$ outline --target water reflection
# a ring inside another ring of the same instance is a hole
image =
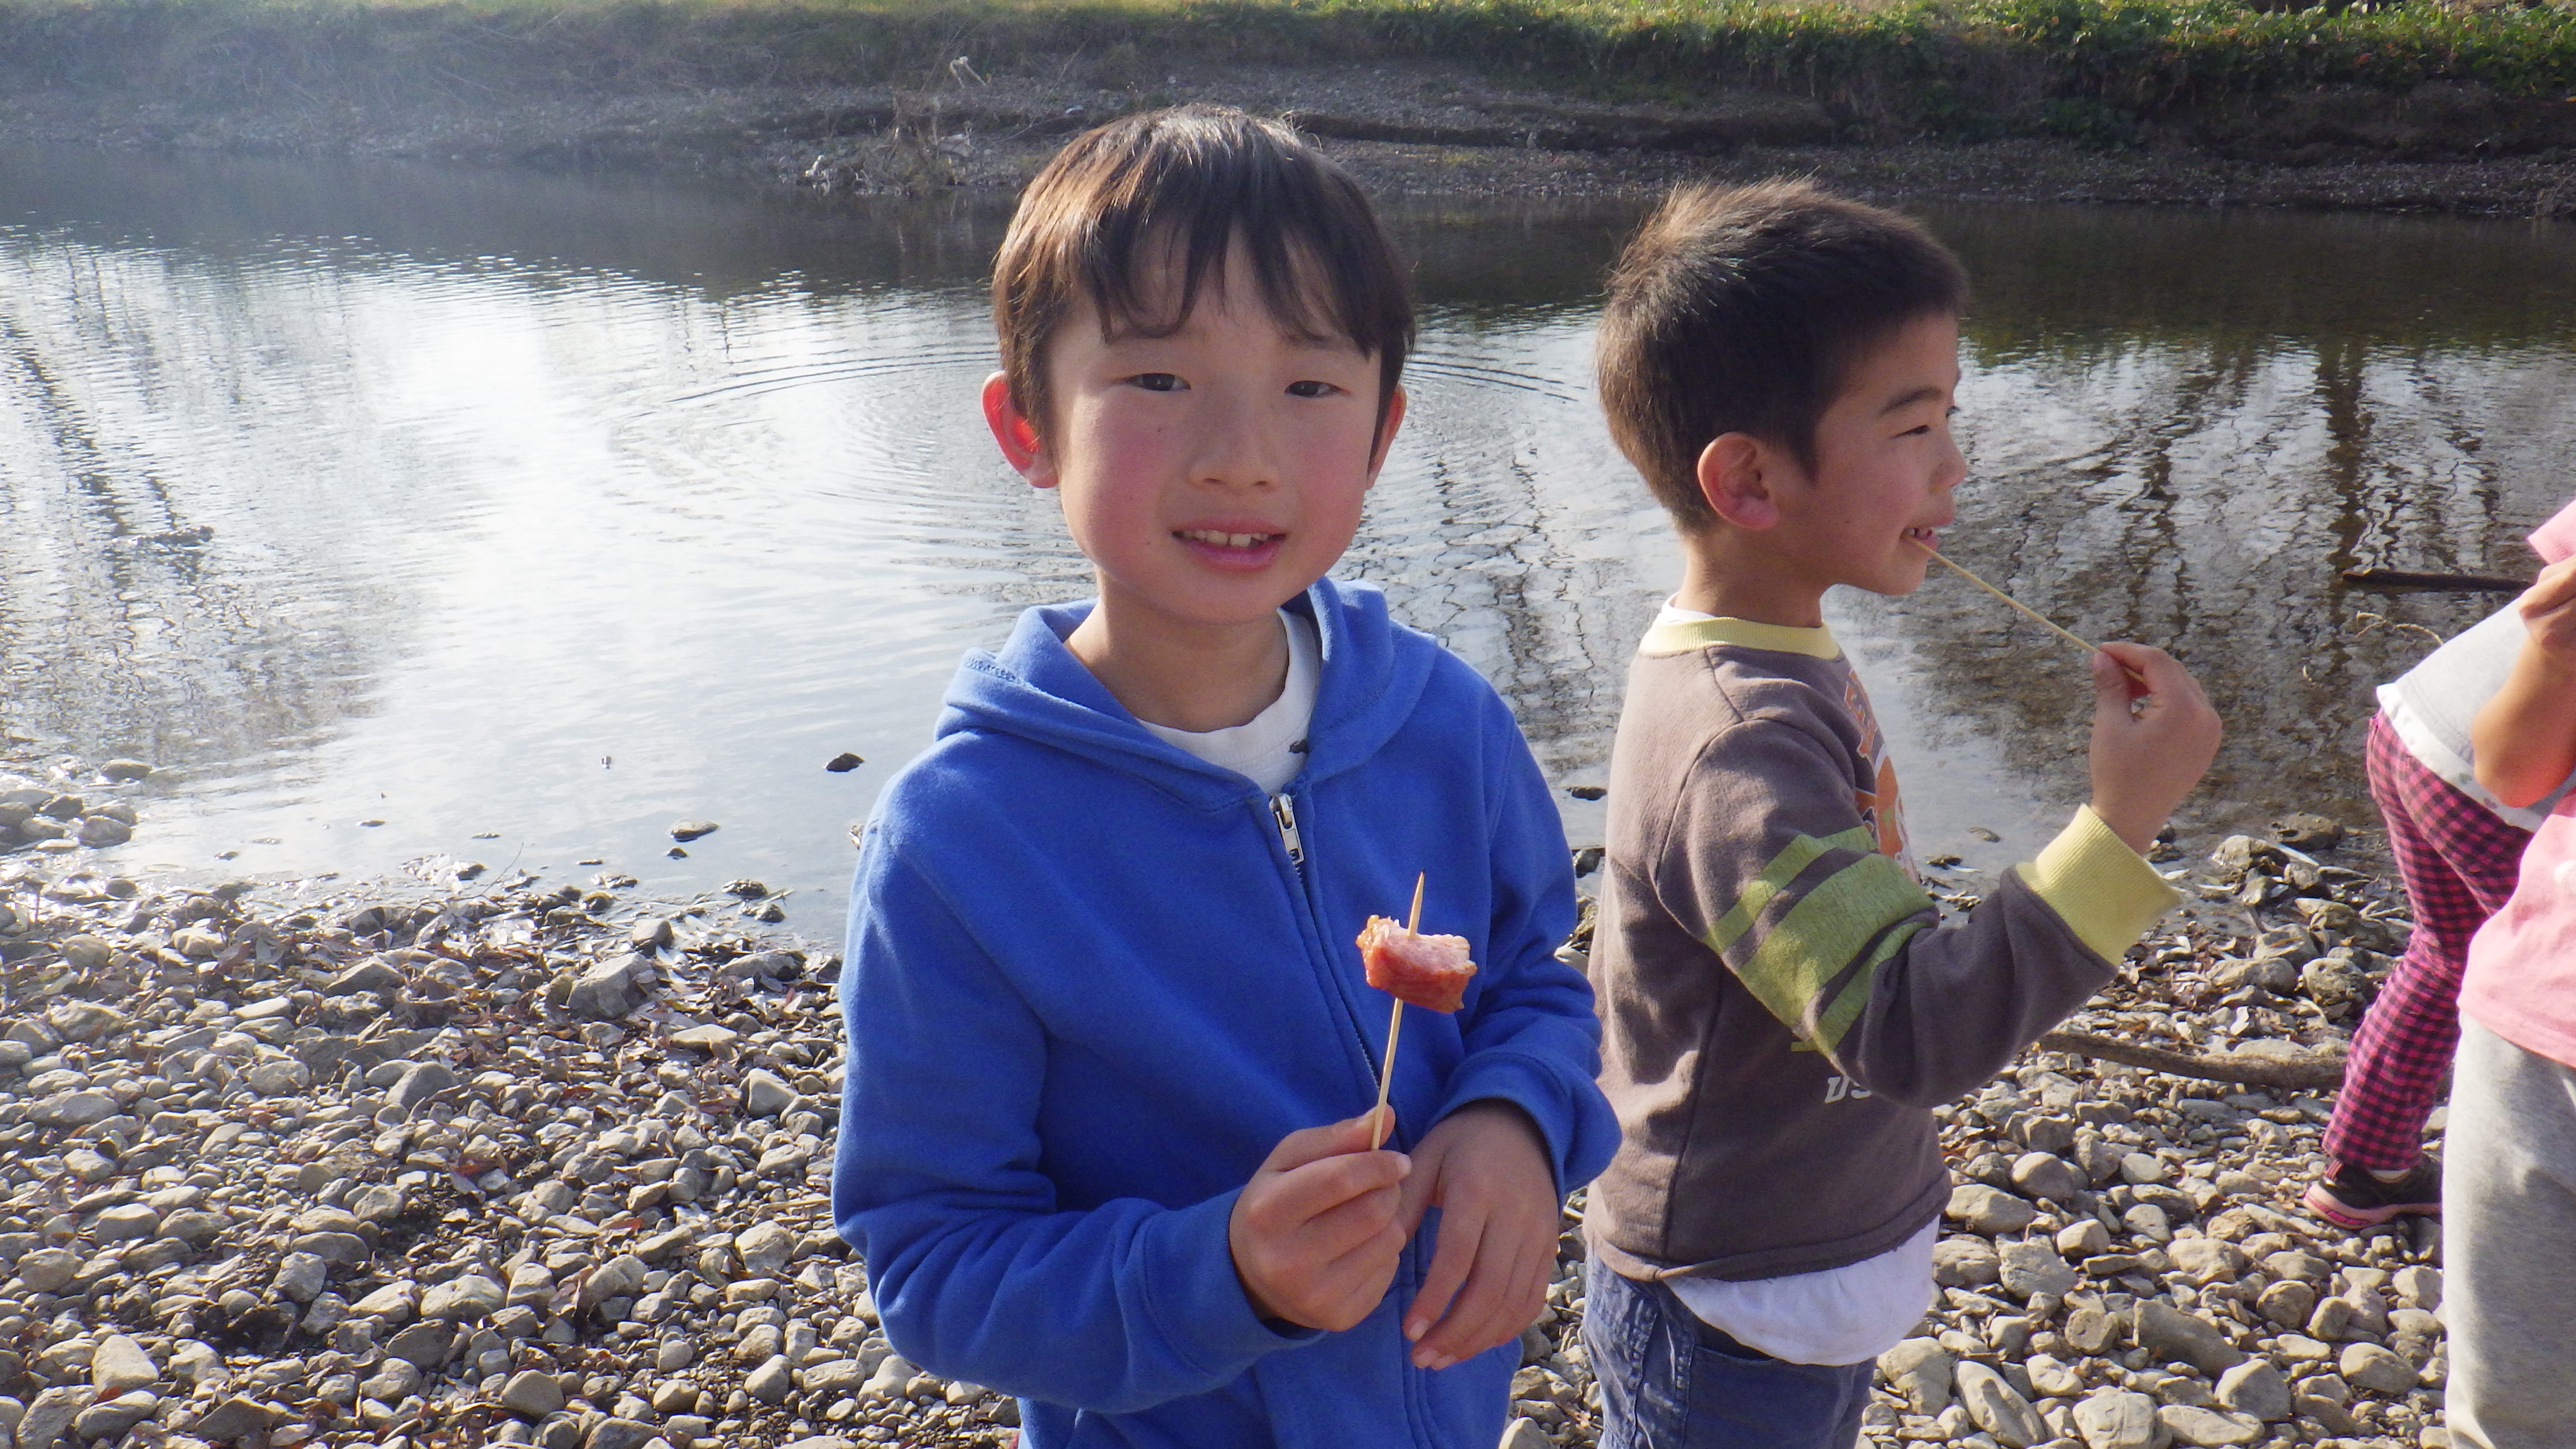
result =
[[[993,457],[973,401],[991,351],[977,280],[1006,213],[995,199],[861,211],[663,185],[364,167],[118,160],[111,178],[84,152],[0,153],[0,720],[89,752],[137,752],[173,766],[122,864],[230,871],[382,870],[434,851],[579,875],[610,867],[681,892],[748,875],[798,890],[798,924],[827,933],[849,859],[846,832],[887,772],[924,743],[957,651],[998,638],[1017,606],[1081,593],[1084,573],[1052,510]],[[2234,730],[2205,819],[2354,800],[2366,688],[2422,652],[2421,636],[2354,622],[2362,609],[2447,631],[2475,614],[2461,601],[2347,594],[2336,567],[2498,568],[2567,487],[2540,462],[2568,445],[2574,243],[2559,231],[2376,219],[1986,210],[1933,214],[1981,279],[1963,423],[1979,479],[1964,497],[1956,554],[2082,630],[2174,642],[2212,682]],[[1661,519],[1608,443],[1590,402],[1590,290],[1634,210],[1405,204],[1394,209],[1427,305],[1411,417],[1343,573],[1385,580],[1399,616],[1440,635],[1502,686],[1561,782],[1597,780],[1629,648],[1676,569]],[[1908,601],[1838,601],[1837,617],[1902,731],[1912,817],[1926,845],[2000,865],[2081,788],[2082,663],[1961,587],[1937,585]],[[684,815],[724,824],[672,861],[663,827]],[[1573,833],[1597,833],[1599,806],[1567,802]],[[842,749],[870,757],[852,776],[820,771]]]

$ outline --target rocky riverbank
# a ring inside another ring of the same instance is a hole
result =
[[[755,881],[692,902],[639,901],[625,879],[174,885],[115,877],[81,840],[93,818],[134,826],[105,771],[0,781],[17,820],[0,878],[0,1449],[545,1445],[552,1449],[733,1449],[737,1446],[1004,1445],[1013,1437],[1010,1400],[915,1370],[879,1334],[863,1268],[829,1228],[826,1190],[840,1079],[833,954],[774,930]],[[1919,1335],[1888,1355],[1867,1423],[1872,1444],[2441,1446],[2440,1235],[2427,1223],[2350,1237],[2302,1212],[2325,1095],[2155,1074],[2066,1051],[2035,1051],[1985,1092],[1942,1113],[1959,1179],[1938,1256],[1942,1296]],[[2192,872],[2193,915],[2140,949],[2059,1043],[2146,1046],[2214,1077],[2330,1080],[2343,1038],[2404,932],[2382,883],[2334,863],[2331,825],[2293,817],[2268,841],[2236,836]],[[1571,1208],[1549,1315],[1525,1335],[1509,1446],[1593,1443],[1599,1406],[1579,1341],[1582,1245]],[[1951,905],[1972,901],[1981,878],[1954,865],[1935,874]]]

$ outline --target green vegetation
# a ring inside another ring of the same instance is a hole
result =
[[[990,73],[1161,69],[1182,61],[1313,61],[1437,57],[1606,97],[1684,99],[1715,84],[1754,85],[1816,96],[1860,130],[1966,135],[2046,131],[2109,146],[2134,138],[2142,122],[2181,109],[2349,86],[2402,95],[2429,81],[2470,82],[2517,106],[2576,104],[2576,9],[2560,4],[2453,10],[2424,1],[2337,9],[2258,8],[2231,0],[1899,0],[1881,5],[1740,0],[756,0],[457,0],[433,4],[331,0],[0,0],[0,73],[26,83],[128,88],[220,105],[264,97],[379,95],[412,88],[634,87],[851,82],[935,75],[958,54]]]

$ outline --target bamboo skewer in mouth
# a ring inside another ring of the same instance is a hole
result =
[[[1374,1121],[1372,1150],[1382,1146],[1391,1130],[1388,1109],[1393,1069],[1403,1016],[1404,999],[1396,995],[1391,1010],[1390,1023],[1381,1071],[1380,1093],[1372,1114]],[[1418,873],[1406,930],[1408,936],[1417,936],[1427,872]]]
[[[2090,655],[2103,652],[2099,647],[2076,635],[1950,559],[1928,544],[1909,539],[1936,561],[2043,627],[2061,639]],[[2149,683],[2142,672],[2114,658],[2131,678],[2142,686]]]

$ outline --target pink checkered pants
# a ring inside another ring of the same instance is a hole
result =
[[[2352,1039],[2346,1075],[2321,1147],[2330,1162],[2389,1172],[2410,1168],[2422,1157],[2421,1135],[2455,1051],[2459,1033],[2457,998],[2469,943],[2477,928],[2510,898],[2530,833],[2507,823],[2432,772],[2407,750],[2383,716],[2374,716],[2368,728],[2367,773],[2374,799],[2380,809],[2415,926],[2411,941],[2367,1010]]]

